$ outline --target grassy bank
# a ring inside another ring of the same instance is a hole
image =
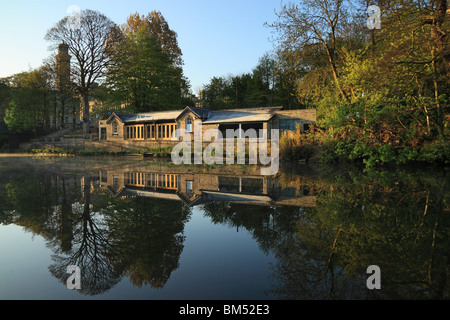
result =
[[[32,154],[47,154],[62,155],[85,156],[112,156],[135,155],[145,155],[146,157],[163,158],[171,158],[173,147],[157,147],[140,149],[120,150],[103,149],[97,148],[98,149],[88,148],[83,149],[81,148],[65,148],[49,144],[39,148],[31,148],[28,152]],[[193,164],[196,154],[205,161],[204,156],[205,147],[198,155],[193,145],[190,151],[191,159]],[[250,154],[250,149],[247,147],[242,150],[244,162],[249,164]],[[234,147],[234,158],[237,163],[238,151],[236,144]],[[224,154],[223,161],[226,162],[226,151],[224,147]],[[214,150],[210,153],[211,157],[215,157],[215,153]],[[183,157],[182,151],[180,155],[180,157]],[[268,148],[270,153],[270,145]]]
[[[121,150],[95,149],[67,149],[50,145],[48,145],[41,148],[34,148],[30,150],[30,153],[35,154],[76,155],[74,156],[116,156],[138,154],[143,154],[147,153],[155,157],[170,157],[171,148],[153,148],[134,150],[127,150],[125,151]]]
[[[413,147],[408,145],[398,145],[386,143],[375,143],[371,140],[365,141],[361,139],[344,139],[322,131],[316,131],[306,134],[295,133],[289,136],[283,135],[280,140],[280,160],[286,162],[304,160],[310,163],[336,164],[345,162],[354,163],[360,163],[367,167],[375,167],[390,164],[400,165],[417,163],[422,164],[445,165],[450,164],[450,144],[448,140],[442,141],[438,140],[426,141]],[[94,149],[72,149],[47,145],[40,148],[33,148],[27,152],[34,154],[71,155],[80,156],[108,156],[141,155],[157,158],[171,158],[172,147],[158,147],[142,149],[128,150]],[[245,163],[249,163],[249,149],[245,148]],[[192,160],[195,154],[192,148],[191,152]],[[235,149],[235,158],[237,157],[237,150]]]
[[[304,134],[297,133],[288,137],[283,135],[280,140],[280,158],[282,161],[305,160],[309,162],[330,164],[334,163],[345,162],[361,163],[367,167],[373,167],[391,164],[399,165],[406,164],[421,164],[444,165],[450,164],[450,142],[446,140],[426,141],[413,147],[407,144],[375,143],[371,140],[357,139],[344,139],[322,131],[315,131],[315,132]]]

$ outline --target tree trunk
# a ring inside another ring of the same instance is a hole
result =
[[[76,128],[77,122],[76,111],[75,107],[72,107],[72,129],[75,130]],[[72,103],[73,105],[73,102]]]
[[[57,99],[55,95],[54,96],[54,111],[53,109],[54,113],[54,117],[53,119],[54,125],[54,129],[56,132],[57,128],[57,121],[58,117],[57,112]]]
[[[339,80],[339,78],[335,61],[334,56],[334,49],[330,49],[325,43],[325,47],[330,65],[330,66],[332,70],[334,80],[337,88],[340,94],[345,101],[348,102],[348,99],[346,95],[342,89]]]
[[[86,134],[90,134],[90,111],[89,100],[89,96],[88,92],[83,92],[83,94],[82,94],[84,106],[83,107],[83,133]]]
[[[61,128],[62,130],[65,126],[65,120],[64,122],[65,114],[65,100],[63,97],[61,100],[61,115],[60,113],[61,119]]]

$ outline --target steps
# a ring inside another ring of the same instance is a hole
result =
[[[71,131],[68,129],[63,129],[58,131],[57,131],[50,134],[46,136],[35,139],[31,139],[30,142],[53,142],[60,141],[61,137]]]

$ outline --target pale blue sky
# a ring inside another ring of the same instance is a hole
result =
[[[44,59],[50,56],[49,43],[43,39],[47,30],[56,24],[59,20],[68,15],[67,10],[69,6],[75,5],[82,9],[98,10],[118,24],[123,24],[131,13],[146,14],[153,10],[160,11],[173,30],[177,32],[179,45],[183,53],[184,71],[191,83],[194,94],[214,76],[234,75],[249,72],[256,66],[260,57],[273,49],[270,29],[264,26],[265,22],[273,22],[276,18],[275,12],[281,8],[281,0],[112,0],[108,1],[62,0],[0,0],[0,77],[4,77],[33,68],[39,67]]]

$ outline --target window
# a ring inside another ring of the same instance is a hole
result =
[[[113,135],[117,135],[118,134],[117,123],[115,120],[112,124],[112,133]]]
[[[108,182],[107,175],[107,171],[102,170],[100,173],[101,177],[101,181],[102,183],[106,183]]]
[[[133,126],[128,126],[126,129],[126,133],[127,139],[144,140],[144,125],[135,125]]]
[[[156,139],[155,134],[155,125],[151,124],[153,125],[147,125],[146,128],[146,139],[156,140],[154,139]]]
[[[192,117],[189,116],[186,120],[186,131],[188,132],[192,132]]]
[[[151,139],[156,139],[156,136],[155,125],[151,125],[151,134],[150,132],[151,136],[150,135]]]
[[[282,130],[295,130],[297,129],[297,125],[301,125],[301,120],[299,119],[280,119],[279,122],[279,129]]]
[[[191,198],[193,195],[193,181],[186,181],[186,193],[189,198]]]

